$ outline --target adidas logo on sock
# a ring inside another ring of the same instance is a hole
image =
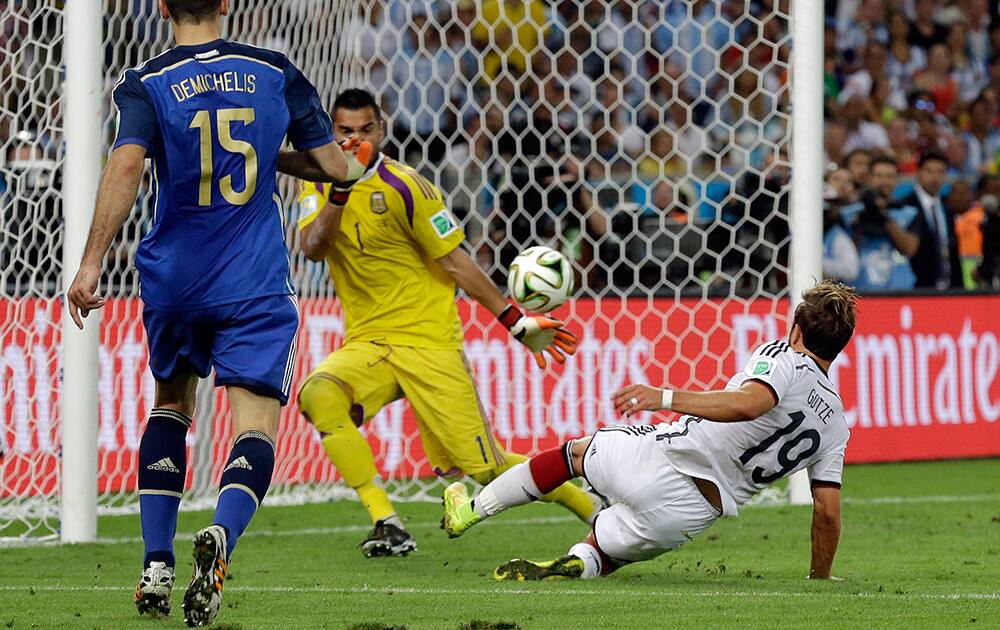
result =
[[[176,473],[180,473],[180,471],[168,456],[147,466],[148,470]]]
[[[227,471],[233,468],[240,468],[248,470],[252,470],[252,467],[243,455],[234,460],[225,468],[223,472]]]

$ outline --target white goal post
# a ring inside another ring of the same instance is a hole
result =
[[[781,335],[800,293],[822,275],[822,2],[777,2],[767,15],[750,15],[750,3],[535,1],[545,9],[535,57],[522,68],[493,67],[505,39],[480,13],[487,2],[424,0],[241,0],[225,24],[233,39],[284,51],[316,85],[328,106],[338,90],[353,84],[373,90],[386,107],[391,145],[437,186],[462,220],[473,252],[494,278],[502,278],[509,253],[528,244],[552,244],[572,256],[582,278],[578,299],[559,313],[583,333],[584,344],[566,367],[544,376],[474,305],[463,299],[459,307],[467,328],[467,350],[484,404],[508,448],[529,452],[611,421],[605,394],[628,379],[668,379],[676,387],[718,387],[745,357],[749,346],[766,336]],[[103,15],[83,0],[67,0],[63,6],[3,7],[0,23],[31,24],[23,41],[0,40],[0,82],[7,63],[28,92],[0,102],[0,141],[9,182],[15,181],[14,150],[51,142],[51,171],[62,173],[58,203],[29,187],[6,187],[18,210],[0,218],[4,230],[42,225],[53,208],[62,218],[48,238],[61,244],[61,266],[44,263],[33,241],[22,240],[18,254],[0,260],[3,313],[0,340],[12,344],[0,359],[0,473],[0,540],[58,536],[64,542],[94,541],[98,514],[135,510],[136,448],[151,400],[137,283],[131,263],[138,237],[148,228],[149,187],[109,255],[103,287],[110,303],[76,331],[58,297],[77,271],[100,173],[114,127],[109,93],[121,72],[170,46],[167,25],[155,14],[123,0],[103,0]],[[288,236],[303,311],[297,379],[340,341],[344,323],[322,268],[296,254],[294,183],[282,179]],[[271,503],[346,497],[313,432],[291,406],[283,413]],[[381,471],[397,495],[427,500],[436,491],[407,405],[396,402],[365,427]],[[189,448],[188,506],[210,504],[229,438],[226,399],[203,382]],[[757,194],[774,167],[791,167],[791,183]],[[792,503],[809,503],[808,481],[799,476],[789,483]],[[441,79],[438,52],[454,55],[454,72]],[[618,6],[635,6],[642,19],[622,19]],[[734,41],[719,39],[721,23],[730,24]],[[763,48],[774,52],[766,61],[751,60]],[[643,116],[658,121],[654,126],[632,124]],[[771,220],[791,225],[783,236]],[[671,200],[658,213],[660,194]]]
[[[792,236],[790,265],[791,277],[790,303],[792,310],[799,304],[803,292],[822,277],[823,210],[822,193],[824,163],[823,134],[823,87],[824,65],[823,51],[824,19],[822,3],[797,0],[792,3],[792,16],[794,51],[792,59],[793,136],[796,140],[792,148],[792,190],[790,220]],[[789,501],[794,504],[811,504],[811,495],[807,471],[802,470],[789,479]]]

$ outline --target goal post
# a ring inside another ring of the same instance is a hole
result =
[[[822,3],[802,0],[793,0],[792,5],[793,50],[792,55],[792,160],[790,224],[791,235],[790,272],[790,301],[789,327],[796,306],[800,303],[802,293],[822,278],[823,228],[822,188],[824,164],[823,127],[823,91],[824,61],[823,57],[824,11]],[[811,504],[810,486],[807,472],[803,470],[789,479],[789,499],[792,504]]]
[[[62,376],[58,383],[61,414],[61,440],[60,539],[67,543],[91,542],[97,537],[98,460],[98,352],[102,311],[98,310],[89,316],[82,331],[77,329],[69,314],[66,293],[80,264],[93,212],[104,154],[103,121],[103,33],[102,14],[85,0],[69,0],[65,6],[65,51],[66,78],[62,106],[65,118],[64,213],[61,326],[63,347]]]

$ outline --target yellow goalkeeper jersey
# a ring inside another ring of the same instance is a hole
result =
[[[456,307],[454,282],[436,261],[459,246],[466,236],[445,205],[440,190],[407,165],[380,155],[377,164],[353,188],[343,213],[339,231],[333,240],[327,259],[330,274],[345,313],[345,342],[362,341],[428,348],[457,349],[462,347],[462,328]],[[300,211],[299,230],[309,225],[328,201],[330,185],[302,182],[299,196]]]

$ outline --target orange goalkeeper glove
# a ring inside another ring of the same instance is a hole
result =
[[[577,337],[564,328],[563,322],[546,316],[527,316],[513,305],[509,305],[497,318],[508,329],[516,340],[523,344],[532,352],[539,367],[543,369],[547,366],[543,350],[547,351],[557,363],[565,363],[565,354],[575,355],[578,342]]]
[[[371,143],[353,137],[339,143],[341,149],[344,153],[348,163],[347,175],[344,181],[333,184],[330,199],[332,203],[342,206],[346,204],[353,187],[369,168],[374,156],[374,148]]]

